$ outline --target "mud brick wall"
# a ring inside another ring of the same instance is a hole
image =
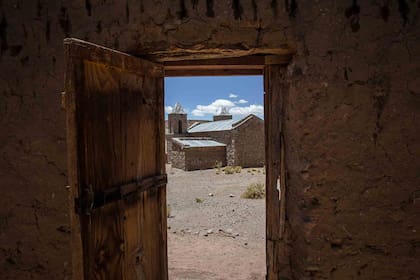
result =
[[[210,132],[201,132],[189,133],[190,136],[197,137],[209,137],[216,141],[221,143],[226,144],[226,163],[231,166],[235,165],[236,159],[235,147],[235,143],[233,139],[233,135],[234,131],[214,131]]]
[[[419,1],[391,1],[387,2],[363,1],[340,1],[328,4],[321,0],[318,4],[301,6],[292,21],[297,39],[297,54],[288,68],[286,79],[290,86],[289,92],[285,94],[284,136],[286,148],[286,160],[288,172],[287,215],[291,230],[290,259],[294,279],[420,279],[419,257],[420,195],[420,129],[420,44]]]
[[[188,148],[184,149],[185,155],[185,170],[196,170],[214,168],[217,162],[220,162],[224,167],[226,164],[226,146],[221,146],[219,147],[200,147]]]
[[[252,118],[237,128],[237,131],[234,138],[235,144],[236,160],[235,164],[244,167],[259,167],[265,164],[264,134],[264,121],[260,119],[256,118]]]
[[[176,52],[182,49],[205,52],[209,49],[230,49],[231,54],[257,48],[271,49],[276,48],[295,53],[283,82],[290,84],[290,90],[285,92],[284,117],[284,135],[288,173],[287,212],[289,239],[283,245],[288,254],[284,255],[291,268],[278,273],[287,279],[420,279],[419,253],[420,141],[419,131],[420,99],[420,45],[419,0],[383,1],[332,0],[322,1],[278,1],[270,0],[194,1],[174,0],[152,1],[104,1],[2,0],[0,5],[0,187],[2,191],[0,215],[0,279],[65,279],[70,277],[70,256],[66,180],[66,151],[64,113],[60,109],[60,93],[63,89],[63,38],[70,36],[90,41],[137,55],[160,51]]]

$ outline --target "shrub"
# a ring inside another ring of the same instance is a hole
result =
[[[167,218],[171,218],[172,217],[171,212],[171,206],[169,205],[167,205]]]
[[[234,174],[235,172],[235,168],[231,166],[226,166],[223,170],[225,174]]]
[[[220,170],[222,166],[222,162],[218,161],[216,161],[214,165],[214,168],[218,168],[216,169]]]
[[[214,167],[215,168],[217,168],[216,174],[220,174],[222,165],[222,162],[218,161],[216,161]]]
[[[204,200],[200,198],[195,198],[196,203],[202,203]]]
[[[241,173],[242,167],[240,166],[235,166],[234,169],[236,173]]]
[[[265,185],[262,183],[253,183],[249,185],[244,193],[242,193],[241,198],[250,199],[261,199],[265,197]]]

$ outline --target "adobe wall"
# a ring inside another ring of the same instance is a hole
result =
[[[234,135],[235,131],[212,131],[210,132],[201,132],[189,133],[190,136],[197,137],[209,137],[216,141],[227,145],[226,148],[226,163],[227,165],[232,166],[236,165],[237,158],[237,154],[235,148],[235,139]]]
[[[297,51],[284,80],[290,83],[290,91],[286,95],[284,126],[288,174],[287,210],[290,238],[288,244],[291,268],[285,279],[420,279],[419,254],[419,195],[420,139],[419,132],[420,94],[419,1],[310,1],[291,0],[173,1],[104,1],[2,0],[0,4],[0,187],[2,191],[0,215],[0,279],[68,279],[71,273],[66,182],[66,151],[64,113],[60,109],[60,93],[63,89],[63,57],[62,38],[72,36],[135,54],[142,54],[152,51],[202,50],[206,48],[229,48],[244,51],[256,48],[280,48]]]
[[[244,167],[257,167],[264,166],[265,162],[264,135],[264,121],[260,119],[252,118],[246,122],[238,127],[234,137],[235,143],[235,150],[237,159],[235,164]]]
[[[284,133],[288,174],[287,214],[290,226],[290,263],[294,279],[420,279],[419,256],[420,198],[420,121],[420,42],[419,1],[337,1],[323,4],[299,6],[296,16],[292,21],[298,41],[296,57],[289,66],[286,79],[291,89],[285,97]]]
[[[184,149],[185,155],[185,170],[191,171],[192,170],[196,170],[214,168],[219,161],[222,167],[226,165],[226,146],[221,146],[219,147],[204,147],[190,148]]]

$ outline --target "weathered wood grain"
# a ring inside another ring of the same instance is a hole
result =
[[[76,131],[77,135],[74,139],[77,143],[76,155],[78,159],[73,158],[71,167],[78,170],[78,176],[74,176],[72,188],[81,193],[81,187],[91,186],[93,191],[104,190],[112,186],[126,183],[138,178],[164,174],[163,157],[162,153],[164,141],[162,137],[163,125],[163,69],[160,65],[94,45],[79,41],[67,40],[65,44],[72,64],[74,76],[71,82],[74,86],[73,101],[76,113],[76,121],[67,129]],[[140,193],[137,198],[115,202],[94,210],[91,215],[79,215],[81,227],[79,238],[83,239],[83,269],[76,267],[75,270],[83,270],[84,279],[167,279],[166,234],[166,213],[162,209],[166,204],[165,187]]]
[[[78,144],[76,108],[76,84],[75,86],[76,77],[75,68],[79,62],[69,55],[69,47],[65,46],[64,50],[65,64],[65,102],[64,104],[66,112],[67,140],[67,155],[68,177],[68,183],[70,187],[69,195],[70,217],[71,234],[72,254],[72,274],[74,279],[83,279],[83,252],[80,220],[74,210],[74,198],[79,196],[79,187],[78,148]]]
[[[279,262],[280,250],[279,242],[282,238],[284,230],[285,218],[285,198],[286,190],[285,165],[284,156],[282,119],[283,111],[283,83],[284,75],[286,70],[284,66],[271,64],[265,66],[264,73],[264,86],[265,92],[264,96],[265,110],[265,143],[266,165],[266,219],[267,265],[267,279],[278,279],[280,269],[278,266]]]

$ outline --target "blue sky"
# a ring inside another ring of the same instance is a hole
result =
[[[263,76],[224,76],[222,77],[169,77],[165,78],[165,117],[170,112],[176,102],[180,102],[188,116],[189,119],[212,119],[213,114],[220,113],[221,108],[226,107],[236,120],[251,113],[255,114],[262,118],[263,116]]]

